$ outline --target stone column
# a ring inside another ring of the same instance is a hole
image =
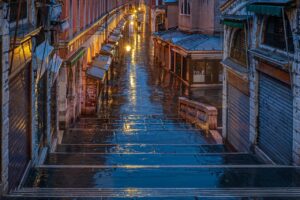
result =
[[[58,85],[59,83],[58,89],[58,93],[59,95],[58,100],[59,122],[59,126],[60,130],[64,130],[67,126],[67,105],[68,107],[67,99],[67,95],[66,97],[67,91],[67,67],[64,63],[60,70],[58,80]]]
[[[225,140],[227,137],[227,94],[227,84],[228,86],[227,79],[227,70],[225,66],[223,66],[223,81],[222,100],[222,106],[223,104],[222,113],[222,127],[223,127],[222,132],[222,136]],[[228,27],[225,27],[224,32],[224,48],[223,59],[226,59],[229,55],[230,42],[231,38],[230,36],[232,31],[232,29]]]
[[[258,86],[259,88],[258,73],[256,67],[258,63],[256,59],[251,55],[248,55],[249,67],[249,78],[250,104],[250,115],[249,119],[250,129],[249,140],[252,147],[254,148],[257,142],[257,137],[258,133],[257,131],[258,123],[257,125],[258,111]],[[251,34],[250,35],[251,40],[249,49],[250,48],[255,47],[258,42],[259,38],[259,33],[260,27],[262,23],[258,21],[260,20],[258,18],[255,14],[253,21],[253,26],[251,32],[247,34]]]
[[[298,34],[294,33],[295,39],[294,38],[295,49],[294,60],[292,72],[293,76],[293,95],[294,99],[293,104],[293,135],[293,161],[294,165],[300,165],[300,38],[299,34],[300,30],[300,9],[298,8],[295,15],[295,19],[293,25],[293,26]],[[298,6],[299,8],[300,1],[298,1]]]

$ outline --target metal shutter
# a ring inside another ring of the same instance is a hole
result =
[[[259,95],[259,112],[258,145],[260,149],[264,152],[275,162],[279,164],[291,164],[292,162],[293,118],[293,103],[292,92],[289,86],[266,75],[262,73],[260,74]]]
[[[250,112],[249,97],[230,84],[228,84],[228,113],[227,118],[228,122],[227,133],[227,138],[228,142],[232,145],[239,151],[248,151],[250,143],[249,140],[249,114]]]
[[[30,112],[29,108],[30,102],[30,86],[29,82],[30,78],[30,66],[26,66],[19,74],[9,80],[9,86],[10,95],[9,102],[9,175],[8,179],[9,183],[9,188],[13,189],[17,187],[22,176],[30,159],[30,141],[29,128]]]

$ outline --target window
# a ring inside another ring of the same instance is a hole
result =
[[[193,82],[196,83],[216,84],[221,83],[222,79],[222,67],[219,61],[208,61],[192,60],[191,62],[191,66],[193,70]]]
[[[181,55],[177,53],[176,54],[176,59],[175,57],[176,61],[176,73],[180,78],[181,76]]]
[[[181,6],[181,14],[190,15],[190,4],[189,0],[183,0]]]
[[[17,0],[11,0],[9,4],[9,12],[10,22],[12,22],[16,21],[18,14],[19,1]],[[22,1],[20,6],[21,6],[19,18],[21,20],[27,18],[27,2],[28,1],[24,0]]]
[[[283,17],[270,16],[266,21],[266,24],[264,38],[263,44],[265,44],[272,47],[286,51],[285,33]],[[293,37],[291,30],[290,24],[286,17],[285,16],[286,21],[286,25],[287,37],[289,52],[294,52]]]
[[[234,35],[232,44],[230,53],[230,57],[237,62],[243,66],[246,66],[247,64],[246,60],[247,58],[246,52],[247,50],[247,46],[246,42],[245,31],[241,29],[239,29]]]
[[[175,65],[174,59],[175,59],[174,53],[175,52],[171,51],[171,71],[174,72],[174,67],[175,69],[174,65]]]

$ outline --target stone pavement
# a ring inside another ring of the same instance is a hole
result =
[[[114,67],[114,75],[103,101],[100,106],[100,110],[98,116],[83,116],[65,133],[61,143],[54,153],[50,153],[43,164],[32,169],[25,181],[18,190],[11,193],[9,199],[140,199],[205,199],[209,200],[218,199],[285,199],[300,199],[300,172],[299,168],[287,166],[276,166],[263,163],[253,155],[243,152],[236,152],[226,146],[215,144],[213,139],[177,116],[177,98],[184,93],[185,88],[170,74],[154,65],[152,60],[153,50],[148,30],[141,34],[134,33],[127,38],[131,43],[133,50],[125,55],[122,62]]]

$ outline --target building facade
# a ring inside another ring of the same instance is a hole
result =
[[[20,1],[0,1],[0,18],[1,94],[1,168],[1,178],[0,182],[1,192],[4,194],[17,188],[24,174],[31,167],[36,165],[44,159],[47,152],[54,148],[62,132],[72,124],[80,114],[85,112],[86,106],[87,83],[86,72],[93,60],[100,53],[103,43],[107,41],[109,36],[128,11],[128,6],[135,3],[134,1],[116,0],[66,0],[62,1],[50,0],[44,1],[34,0]]]
[[[222,7],[222,22],[224,25],[224,55],[222,63],[224,67],[223,106],[223,137],[239,151],[253,151],[270,162],[281,164],[292,164],[299,165],[299,68],[299,27],[300,23],[299,19],[299,1],[286,0],[278,1],[257,1],[229,0]]]
[[[38,163],[39,158],[45,148],[49,147],[55,131],[57,132],[55,107],[56,101],[54,92],[57,86],[51,83],[54,77],[53,71],[50,66],[50,62],[54,59],[53,37],[46,30],[52,27],[50,23],[59,17],[61,5],[55,1],[50,4],[33,1],[2,1],[1,4],[1,68],[2,72],[1,83],[2,90],[1,97],[1,157],[1,191],[5,192],[16,188],[28,166]],[[44,18],[43,22],[39,17]]]
[[[221,87],[222,79],[222,68],[220,63],[222,56],[222,44],[221,37],[222,27],[215,21],[218,21],[220,16],[220,11],[217,9],[222,1],[186,0],[180,0],[177,2],[178,10],[178,28],[172,28],[168,30],[154,33],[155,59],[159,65],[163,66],[190,87]],[[199,10],[203,10],[203,12],[199,12]]]
[[[173,28],[177,28],[178,26],[178,14],[179,10],[178,5],[178,0],[151,0],[150,2],[151,16],[151,31],[153,32],[157,32],[167,30]]]

